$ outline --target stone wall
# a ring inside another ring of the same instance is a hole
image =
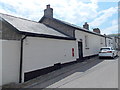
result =
[[[72,37],[75,37],[75,29],[69,26],[62,23],[51,18],[43,18],[45,19],[40,22],[54,28],[55,29],[56,29],[61,32]]]
[[[22,35],[18,33],[16,29],[12,26],[2,19],[1,21],[0,19],[0,25],[1,23],[0,28],[0,39],[9,40],[20,40]]]

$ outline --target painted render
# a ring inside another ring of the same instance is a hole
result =
[[[0,86],[9,83],[14,82],[19,83],[20,71],[20,65],[21,65],[22,82],[26,81],[25,80],[25,73],[31,72],[36,70],[45,68],[51,66],[52,66],[57,63],[65,63],[75,61],[79,58],[78,47],[78,41],[82,42],[83,56],[84,57],[98,54],[100,47],[105,46],[105,36],[91,32],[87,30],[86,31],[78,30],[78,27],[75,28],[66,24],[62,23],[63,22],[54,21],[50,18],[45,18],[39,22],[35,22],[24,19],[19,18],[12,16],[6,15],[8,16],[4,16],[5,20],[4,20],[0,18],[0,19],[3,23],[2,32],[2,37],[0,38],[0,42],[2,42],[0,49],[2,57],[0,61],[2,65],[0,65],[0,74],[2,73],[1,77],[0,78]],[[23,41],[23,52],[21,52],[21,47],[22,39],[26,34],[27,36]],[[85,36],[89,37],[88,38],[88,44],[86,48],[85,46]],[[110,39],[111,38],[106,38],[107,45],[111,45],[111,41],[108,43]],[[74,57],[72,53],[72,52],[74,48]],[[20,63],[21,59],[23,61],[22,64],[20,64]],[[39,33],[34,32],[36,31],[37,29]],[[22,26],[21,24],[22,21]],[[23,24],[25,23],[26,25]],[[102,44],[101,42],[102,39]]]
[[[78,43],[78,41],[82,41],[83,46],[82,44],[83,48],[83,57],[94,55],[98,54],[100,49],[100,47],[106,46],[105,45],[105,38],[103,37],[99,37],[101,36],[94,35],[87,33],[77,30],[75,32],[75,37],[78,39],[76,39]],[[88,38],[87,42],[88,41],[87,43],[88,45],[89,46],[85,47],[85,36],[89,37]],[[100,41],[102,38],[102,44]],[[78,49],[77,48],[77,50],[78,50]]]
[[[94,55],[98,54],[100,47],[109,46],[113,46],[111,45],[112,41],[112,38],[107,37],[103,35],[96,33],[93,32],[94,33],[89,33],[92,31],[86,30],[85,32],[83,28],[83,31],[81,28],[81,30],[74,28],[69,25],[65,25],[68,23],[63,24],[65,23],[61,23],[54,18],[43,17],[40,22],[45,24],[53,28],[57,29],[61,32],[66,34],[72,37],[76,38],[76,42],[80,41],[80,39],[82,39],[83,45],[83,57],[87,56]],[[85,46],[85,36],[88,36],[88,42],[89,46],[88,48],[90,49],[86,49]],[[101,40],[102,38],[102,42],[101,44]],[[109,41],[110,39],[110,43],[109,45]],[[94,46],[95,48],[92,47]],[[106,38],[106,42],[105,40]],[[78,44],[77,42],[76,44]]]
[[[50,6],[51,5],[46,5],[49,6],[45,10],[47,9],[48,12],[44,12],[44,16],[43,16],[39,22],[41,23],[45,23],[44,24],[56,29],[63,33],[64,33],[72,37],[76,38],[76,44],[78,45],[78,41],[82,42],[81,41],[81,39],[83,44],[82,47],[83,45],[82,51],[83,49],[83,57],[94,55],[98,54],[100,48],[104,46],[112,46],[112,38],[100,34],[100,30],[99,29],[99,33],[90,31],[89,28],[89,26],[86,21],[85,25],[83,25],[83,28],[72,24],[68,23],[64,21],[62,21],[53,17],[53,14],[49,13],[51,14],[48,13],[51,12],[53,13],[53,9]],[[85,47],[85,36],[89,37],[88,38],[87,42],[88,41],[87,45],[88,43],[88,47]],[[45,13],[46,13],[48,14],[45,15]],[[76,47],[78,48],[78,46]],[[77,56],[78,58],[78,55]]]
[[[19,60],[20,56],[20,41],[10,40],[0,40],[2,43],[2,50],[1,49],[0,47],[0,51],[2,51],[2,71],[1,74],[2,72],[2,85],[9,83],[15,82],[16,83],[20,82],[19,81],[19,70],[20,66],[19,68],[20,63],[19,65],[20,59]]]
[[[41,23],[33,22],[32,23],[32,25],[35,27],[33,24],[35,23],[35,25],[37,24],[41,30],[39,32],[42,34],[31,33],[27,32],[23,33],[24,32],[20,33],[21,32],[14,27],[18,27],[17,26],[14,25],[18,25],[19,28],[20,26],[17,24],[12,24],[12,20],[10,23],[11,18],[17,22],[15,23],[21,23],[16,21],[22,19],[11,16],[7,15],[7,19],[6,20],[2,19],[1,20],[2,24],[1,35],[0,41],[2,46],[0,48],[1,53],[0,54],[3,57],[0,59],[1,65],[0,70],[0,74],[2,74],[0,78],[0,86],[5,84],[12,83],[12,82],[19,83],[20,81],[20,70],[21,44],[21,40],[26,34],[27,36],[27,37],[23,42],[23,49],[26,49],[24,50],[23,51],[23,65],[22,72],[23,76],[22,79],[24,83],[24,73],[35,70],[45,68],[51,66],[52,66],[57,63],[62,63],[74,61],[76,60],[76,49],[75,39],[71,38],[68,36],[64,34],[59,32],[56,30],[41,24],[41,26],[38,25]],[[72,55],[72,48],[74,48],[75,50],[75,55],[73,58]],[[50,35],[47,34],[47,35],[42,32],[42,31],[46,31],[46,33],[49,33],[51,34]],[[26,29],[32,29],[30,28],[26,26],[21,27],[23,28],[22,30],[24,30],[25,29],[23,27],[26,27],[28,28]],[[8,18],[9,22],[9,23],[6,21]],[[25,21],[30,23],[31,21]],[[46,30],[43,28],[44,26],[46,29]],[[49,54],[51,56],[48,58]],[[33,31],[36,30],[35,28]],[[36,59],[39,58],[40,60]],[[37,29],[39,28],[37,27],[36,27]],[[52,33],[54,35],[51,35]],[[25,63],[25,68],[24,66]],[[50,31],[51,29],[52,31]],[[50,32],[53,32],[51,33]],[[57,36],[58,35],[60,36]],[[40,50],[41,49],[43,50]],[[27,65],[29,66],[26,66]]]
[[[52,66],[57,63],[61,63],[61,64],[69,62],[75,61],[77,56],[75,55],[77,55],[76,48],[76,44],[75,42],[77,41],[65,40],[50,39],[46,38],[30,37],[28,37],[24,40],[23,51],[24,49],[23,54],[24,54],[23,57],[23,80],[22,80],[24,83],[24,73],[32,71],[39,69],[44,68],[51,66]],[[72,56],[72,48],[74,48],[74,55],[76,56]]]
[[[119,50],[119,38],[117,37],[111,37],[112,39],[113,48],[117,50]]]

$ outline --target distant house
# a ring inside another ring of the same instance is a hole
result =
[[[44,24],[48,26],[58,30],[59,31],[68,35],[71,37],[76,38],[76,42],[77,50],[78,54],[77,57],[80,61],[80,58],[84,58],[94,56],[98,54],[100,47],[107,46],[112,46],[112,38],[109,37],[105,35],[101,35],[100,32],[99,28],[97,28],[93,29],[93,32],[89,30],[89,26],[86,21],[84,25],[82,26],[84,27],[80,27],[66,22],[60,20],[53,17],[53,9],[49,6],[51,5],[47,5],[47,7],[44,11],[44,15],[39,22]]]
[[[2,67],[0,67],[0,73],[2,77],[0,79],[0,85],[2,85],[13,82],[19,83],[17,82],[24,82],[31,79],[47,73],[57,69],[58,68],[53,66],[56,65],[60,63],[62,64],[74,61],[76,61],[77,54],[76,49],[76,43],[75,38],[71,37],[43,24],[33,21],[28,20],[21,18],[16,17],[4,14],[0,14],[0,21],[2,24],[2,26],[0,26],[1,30],[0,28],[1,33],[0,42],[2,46],[0,46],[0,51],[2,51],[0,54],[3,57],[1,58],[0,59],[0,63]]]
[[[117,50],[120,50],[120,39],[119,34],[109,34],[111,35],[107,35],[112,38],[113,48]]]

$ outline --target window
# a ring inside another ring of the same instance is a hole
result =
[[[103,44],[103,40],[104,39],[100,38],[100,44]]]
[[[117,43],[117,38],[115,38],[115,42]]]
[[[109,41],[109,46],[110,44],[110,39]]]
[[[89,49],[88,46],[88,36],[85,36],[85,48],[88,49]]]
[[[101,48],[100,51],[101,51],[104,50],[102,51],[110,50],[110,48]]]

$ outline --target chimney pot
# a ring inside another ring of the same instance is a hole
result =
[[[89,30],[89,23],[88,25],[86,21],[85,24],[84,23],[83,28],[84,28]]]
[[[53,18],[53,10],[50,6],[50,4],[48,4],[47,6],[46,4],[46,9],[44,11],[44,16],[46,17]]]
[[[93,32],[99,33],[100,34],[101,33],[99,28],[95,28],[94,27]]]
[[[50,4],[48,4],[47,7],[47,9],[50,8]]]

